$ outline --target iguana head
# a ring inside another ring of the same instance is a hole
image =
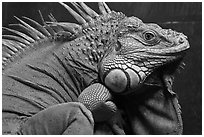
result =
[[[168,66],[164,71],[170,71],[174,72],[178,66],[176,63],[180,62],[184,55],[183,52],[189,48],[189,44],[185,35],[177,32],[170,29],[163,29],[156,24],[143,23],[141,20],[135,17],[126,17],[118,23],[116,34],[116,41],[108,49],[100,63],[100,76],[102,80],[108,88],[110,88],[113,92],[120,93],[134,89],[140,85],[155,71],[164,66]]]

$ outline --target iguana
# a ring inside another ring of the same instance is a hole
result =
[[[173,79],[173,74],[179,67],[184,56],[185,51],[189,48],[189,44],[185,35],[169,29],[163,29],[156,24],[144,23],[136,17],[127,17],[123,13],[110,10],[108,6],[104,3],[99,3],[100,15],[83,3],[72,3],[77,12],[64,3],[59,3],[69,11],[79,23],[59,22],[50,14],[50,22],[45,22],[41,14],[43,25],[27,17],[23,17],[24,20],[15,17],[20,23],[11,25],[20,28],[20,30],[2,27],[13,34],[2,34],[2,85],[3,113],[2,117],[3,129],[3,134],[17,134],[20,127],[24,124],[24,120],[32,117],[39,112],[53,105],[69,102],[81,102],[94,114],[95,123],[103,117],[93,109],[108,109],[114,112],[120,110],[124,121],[122,125],[125,134],[182,134],[182,124],[180,108],[177,98],[171,88]]]

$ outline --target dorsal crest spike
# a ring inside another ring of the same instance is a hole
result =
[[[46,25],[45,21],[42,14],[40,10],[38,10],[41,20],[44,26],[45,25]]]
[[[12,32],[24,38],[30,42],[34,42],[36,41],[27,35],[19,31],[13,30],[15,29],[11,29],[4,27],[2,27],[2,29]]]
[[[42,32],[44,32],[42,33],[46,36],[51,36],[49,32],[41,25],[37,22],[32,19],[31,19],[27,17],[22,16],[24,17],[23,18],[31,22],[36,25],[38,29]]]
[[[48,16],[51,21],[53,22],[57,22],[57,21],[53,15],[52,14],[51,12]]]
[[[2,35],[2,38],[5,39],[13,40],[18,41],[24,44],[28,45],[31,43],[25,39],[22,38],[17,36],[11,35]]]
[[[52,36],[55,34],[53,29],[48,26],[45,21],[40,10],[38,10],[39,13],[43,24],[45,27],[48,33]]]
[[[35,33],[38,39],[43,38],[44,38],[44,35],[40,32],[28,24],[22,20],[15,16],[14,16],[17,20],[21,22],[24,26],[32,31],[34,32],[32,33]]]
[[[86,12],[88,14],[92,17],[94,18],[95,17],[99,16],[95,11],[88,7],[85,3],[81,2],[78,3],[81,5],[81,6]]]
[[[78,11],[88,23],[89,22],[93,19],[91,17],[81,10],[79,5],[75,2],[72,2],[72,4]]]
[[[68,13],[72,14],[73,17],[81,24],[86,24],[86,21],[77,13],[67,5],[62,2],[58,2],[63,6],[65,7],[63,8],[65,8],[70,12]]]
[[[46,22],[51,25],[56,25],[61,27],[65,30],[67,30],[72,33],[76,34],[78,32],[82,30],[82,27],[79,25],[74,23],[64,22]]]
[[[107,13],[103,2],[100,2],[98,3],[100,12],[104,15],[108,14]]]
[[[35,40],[39,40],[39,37],[31,30],[23,25],[19,23],[20,24],[9,24],[9,26],[15,26],[21,28],[23,30],[25,30],[23,31],[27,33]]]
[[[111,13],[111,11],[107,4],[104,2],[103,1],[104,6],[108,13]]]

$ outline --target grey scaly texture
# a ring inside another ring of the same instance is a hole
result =
[[[78,22],[78,24],[67,22],[59,22],[50,14],[50,22],[45,22],[41,14],[43,25],[27,17],[23,17],[23,20],[16,17],[20,24],[11,24],[11,26],[19,27],[20,31],[14,29],[2,27],[13,34],[2,34],[2,60],[3,72],[2,76],[3,120],[3,133],[15,133],[25,117],[29,117],[50,106],[60,103],[78,101],[78,96],[81,94],[79,101],[83,103],[91,103],[87,106],[95,106],[98,102],[96,97],[102,97],[104,93],[108,93],[107,98],[101,99],[104,103],[108,102],[112,94],[108,92],[123,94],[132,92],[143,84],[153,84],[158,71],[161,70],[168,74],[174,73],[183,57],[183,52],[189,48],[189,45],[185,35],[171,30],[163,29],[155,24],[146,24],[136,17],[127,17],[122,13],[110,10],[105,3],[99,3],[99,7],[101,14],[98,14],[83,3],[71,3],[77,9],[78,13],[65,4],[61,3]],[[7,122],[17,123],[15,128],[11,131],[7,130]],[[94,87],[91,83],[102,83],[97,86],[106,86],[98,90],[94,91]],[[109,105],[108,108],[115,110],[115,105]],[[85,90],[89,85],[91,90]],[[100,95],[95,96],[98,92]],[[92,111],[92,107],[88,108]]]

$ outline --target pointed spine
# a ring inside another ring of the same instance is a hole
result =
[[[24,30],[24,32],[29,34],[34,40],[39,40],[40,39],[33,31],[21,24],[9,24],[9,26],[16,26]]]
[[[50,36],[51,36],[49,32],[41,25],[37,22],[27,17],[22,17],[27,20],[28,20],[37,26],[37,27],[44,35],[49,37]]]
[[[17,36],[11,35],[2,35],[2,38],[14,40],[18,41],[27,45],[28,45],[30,44],[31,43],[26,40]]]
[[[77,3],[73,2],[72,4],[78,11],[88,23],[89,22],[94,19],[92,19],[92,18],[81,10],[79,5]]]
[[[83,8],[86,12],[88,14],[93,18],[97,17],[98,16],[99,16],[95,11],[88,7],[85,3],[81,2],[78,3],[82,6],[80,7],[84,7]]]
[[[100,2],[98,3],[100,12],[104,15],[108,14],[107,13],[105,8],[103,2]]]
[[[108,13],[111,13],[111,11],[107,4],[104,2],[103,3],[103,4]]]
[[[60,3],[64,8],[68,10],[71,15],[81,24],[86,24],[86,21],[77,13],[73,10],[67,5],[61,2]]]
[[[40,32],[28,24],[22,20],[15,16],[14,17],[18,20],[26,27],[32,31],[36,33],[35,34],[39,37],[44,38],[46,37]]]
[[[16,34],[24,38],[30,42],[32,43],[36,41],[27,35],[18,31],[4,27],[1,27],[4,29],[11,32]]]

